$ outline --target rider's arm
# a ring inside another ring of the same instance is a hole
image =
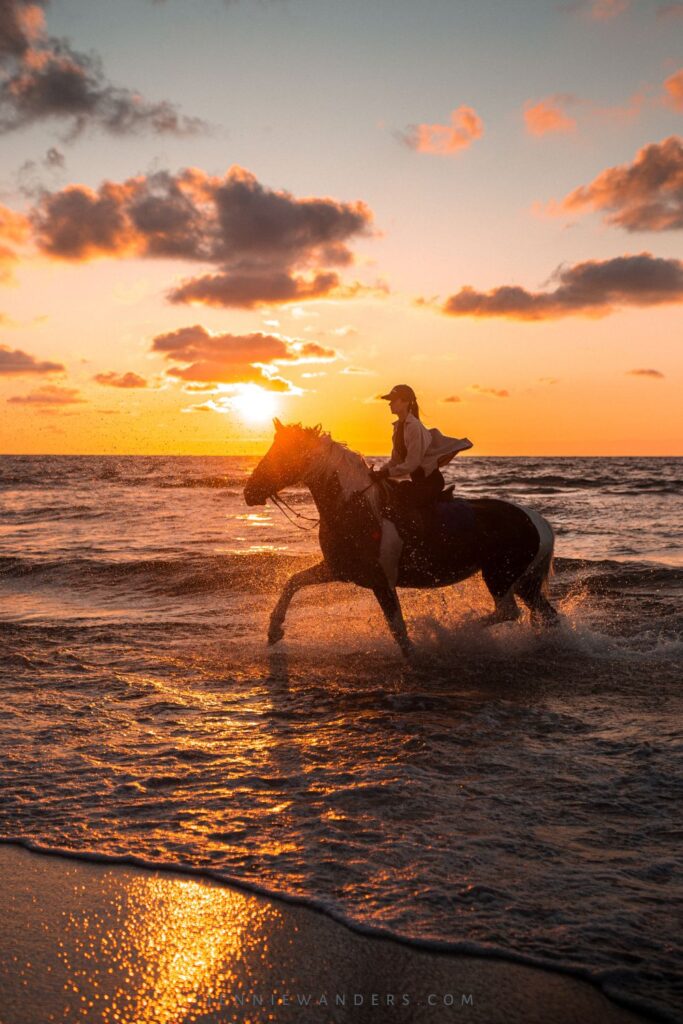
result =
[[[424,434],[419,421],[404,423],[404,437],[407,453],[405,459],[400,463],[394,461],[394,454],[387,465],[388,475],[393,478],[407,476],[416,470],[422,461],[427,445],[425,441]]]

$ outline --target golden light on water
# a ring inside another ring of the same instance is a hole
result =
[[[92,1011],[103,1024],[120,1024],[133,1020],[138,1024],[171,1024],[225,1011],[226,1022],[232,999],[242,991],[244,982],[238,965],[247,960],[257,969],[268,960],[269,932],[281,926],[281,915],[274,906],[237,891],[188,880],[141,874],[127,880],[123,893],[117,889],[114,918],[73,914],[67,923],[65,942],[60,943],[61,957],[69,973],[68,989],[82,1000],[83,1017],[87,1019]]]

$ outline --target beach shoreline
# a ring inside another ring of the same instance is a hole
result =
[[[0,997],[3,1024],[45,1024],[74,1019],[96,1024],[225,1024],[229,1022],[387,1020],[419,1022],[466,1021],[470,1024],[571,1024],[632,1024],[652,1018],[618,1005],[587,981],[561,973],[493,958],[435,952],[402,942],[359,933],[310,908],[257,895],[208,878],[121,864],[107,864],[31,851],[17,844],[1,843],[0,858],[4,883],[0,906],[5,924],[0,941]]]

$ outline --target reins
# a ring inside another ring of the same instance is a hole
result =
[[[309,532],[319,526],[320,522],[320,516],[316,519],[303,514],[292,508],[283,498],[276,494],[267,495],[276,507],[278,508],[290,524],[303,531]],[[285,509],[292,513],[296,518],[305,520],[313,524],[310,526],[303,526],[298,523],[288,515]],[[371,480],[369,484],[364,488],[353,493],[361,495],[363,494],[378,481]]]
[[[289,522],[297,528],[304,531],[309,532],[319,525],[321,518],[314,519],[299,512],[294,509],[282,498],[274,494],[268,496]],[[289,516],[285,510],[286,507],[295,517],[306,520],[314,524],[310,526],[302,526]]]

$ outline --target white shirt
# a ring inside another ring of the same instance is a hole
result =
[[[443,436],[439,430],[426,428],[419,419],[409,412],[404,420],[404,440],[407,453],[405,459],[401,459],[396,447],[397,434],[400,421],[396,420],[393,425],[393,448],[391,457],[386,467],[390,477],[408,476],[421,466],[426,476],[451,459],[459,451],[473,447],[468,438],[459,439]]]

